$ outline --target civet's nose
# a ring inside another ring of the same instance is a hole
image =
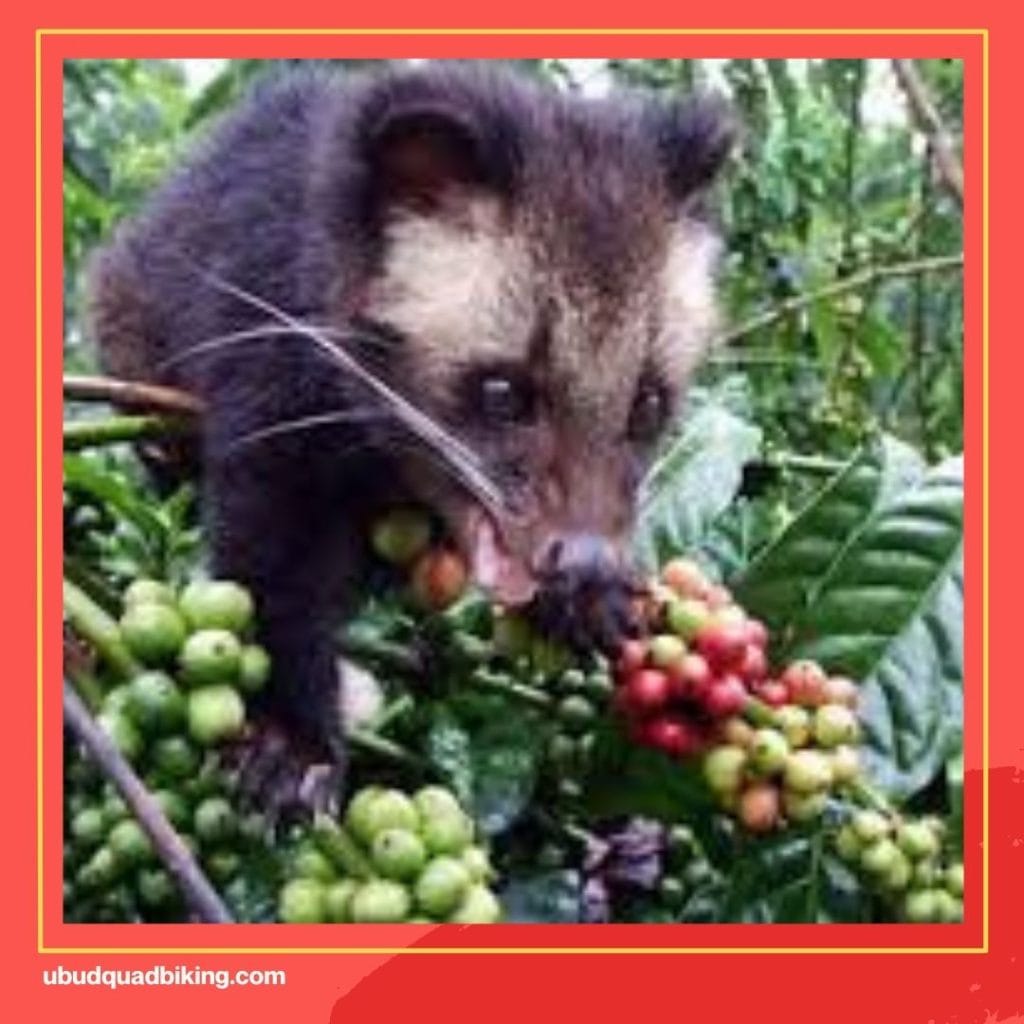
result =
[[[619,569],[619,558],[613,545],[605,538],[598,534],[585,532],[559,534],[550,540],[541,556],[541,575],[547,578],[574,577],[581,581],[589,579],[596,583],[616,575]]]
[[[587,532],[563,533],[552,539],[540,554],[538,572],[541,584],[534,608],[538,624],[547,632],[581,650],[597,648],[612,651],[632,627],[632,577],[614,543],[599,535]]]

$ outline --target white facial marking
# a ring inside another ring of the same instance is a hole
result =
[[[671,237],[662,281],[664,310],[663,327],[655,344],[656,355],[673,381],[682,381],[689,377],[698,361],[705,352],[718,323],[713,271],[721,246],[719,238],[708,228],[693,221],[683,220],[677,225]]]
[[[458,218],[434,217],[406,213],[398,216],[386,227],[385,258],[382,275],[371,285],[366,312],[394,326],[414,341],[421,384],[440,393],[453,374],[469,361],[484,362],[490,359],[525,360],[532,329],[532,309],[524,287],[529,278],[525,253],[511,236],[500,228],[496,203],[481,198],[460,209]]]

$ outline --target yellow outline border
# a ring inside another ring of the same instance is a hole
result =
[[[989,952],[989,829],[988,752],[989,748],[988,571],[988,178],[989,29],[392,29],[37,29],[35,35],[36,150],[36,616],[37,671],[36,766],[37,953],[202,953],[289,955],[358,954],[515,954],[673,955],[683,953],[722,955],[754,953],[883,955],[892,953],[983,954]],[[982,105],[981,152],[982,383],[981,468],[982,757],[982,944],[978,946],[396,946],[46,946],[43,934],[43,431],[42,84],[42,41],[44,36],[311,36],[862,36],[980,36],[982,41],[981,74]]]

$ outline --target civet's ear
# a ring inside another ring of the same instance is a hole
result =
[[[501,189],[508,178],[490,150],[489,141],[476,123],[472,110],[464,111],[441,100],[411,98],[387,104],[364,130],[364,152],[369,163],[373,190],[379,202],[387,206],[400,206],[428,212],[450,204],[475,192]]]
[[[731,107],[723,97],[710,94],[667,105],[661,109],[658,121],[658,141],[663,157],[669,188],[681,203],[700,193],[712,184],[735,145],[739,134],[739,123]]]

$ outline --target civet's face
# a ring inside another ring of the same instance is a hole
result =
[[[503,497],[501,516],[423,458],[408,467],[414,487],[444,516],[466,550],[475,576],[498,600],[514,605],[538,598],[570,639],[609,639],[621,628],[629,577],[626,549],[634,517],[638,483],[680,400],[714,325],[713,272],[718,246],[715,234],[691,209],[692,194],[708,182],[729,144],[717,112],[566,98],[517,85],[510,96],[494,81],[480,93],[457,77],[449,87],[422,97],[413,85],[380,113],[371,148],[381,192],[381,256],[359,314],[401,340],[398,384],[414,395],[418,406],[474,452]]]

